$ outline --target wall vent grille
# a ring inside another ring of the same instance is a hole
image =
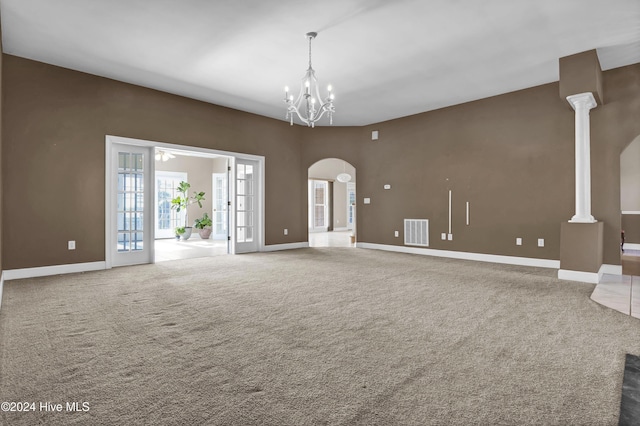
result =
[[[429,236],[428,225],[429,221],[426,219],[404,219],[404,245],[411,245],[429,247]]]

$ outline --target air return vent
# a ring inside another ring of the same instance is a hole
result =
[[[404,219],[404,244],[407,245],[424,246],[428,248],[429,244],[428,219]]]

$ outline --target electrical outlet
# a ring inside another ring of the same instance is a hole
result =
[[[453,239],[453,234],[449,234],[448,233],[447,238],[448,241],[452,241]]]
[[[395,237],[399,237],[399,231],[396,230],[394,233]]]
[[[544,247],[545,242],[543,238],[539,238],[538,241],[538,247]]]
[[[72,240],[73,241],[68,241],[68,250],[75,250],[76,248],[76,242]]]
[[[447,238],[447,234],[445,233],[441,233],[441,238],[442,240],[446,240]]]
[[[371,202],[370,198],[364,198],[364,204],[370,204]]]
[[[288,235],[288,229],[285,228],[284,231],[284,235]]]
[[[516,237],[516,245],[518,246],[522,246],[522,238],[518,237],[517,239]]]

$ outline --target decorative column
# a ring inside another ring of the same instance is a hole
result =
[[[567,100],[571,105],[575,111],[575,214],[568,222],[577,223],[593,223],[598,221],[591,215],[591,185],[590,162],[590,110],[598,105],[591,91],[579,94],[568,96]]]

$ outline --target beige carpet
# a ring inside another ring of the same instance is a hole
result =
[[[303,249],[302,250],[175,261],[82,274],[7,282],[0,317],[0,401],[54,402],[89,402],[89,412],[2,412],[0,419],[7,425],[59,424],[124,425],[146,424],[285,425],[617,425],[626,352],[640,355],[640,321],[601,306],[588,299],[594,285],[558,281],[553,270],[460,261],[358,249]]]

